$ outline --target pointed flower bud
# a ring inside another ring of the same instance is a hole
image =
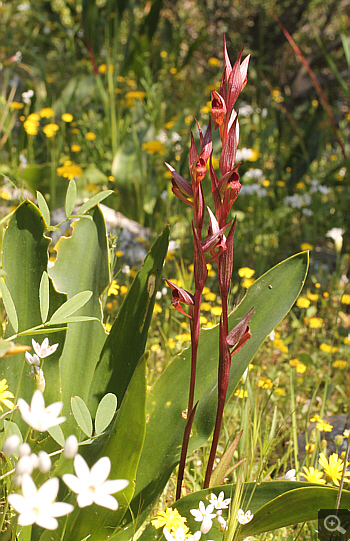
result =
[[[234,328],[228,335],[226,341],[229,347],[235,348],[231,351],[231,356],[239,351],[248,340],[250,339],[251,335],[250,330],[248,324],[254,309],[254,306],[242,319]]]
[[[172,299],[171,304],[181,313],[190,318],[192,317],[184,311],[179,302],[189,305],[194,305],[194,296],[190,293],[168,280],[165,279],[166,282],[172,290]]]
[[[215,130],[220,127],[221,127],[224,121],[227,110],[226,111],[226,106],[224,98],[217,92],[213,89],[212,94],[212,109],[211,114],[213,121]]]

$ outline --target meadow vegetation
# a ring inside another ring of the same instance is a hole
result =
[[[81,402],[70,405],[80,432],[72,428],[72,414],[63,408],[71,428],[42,446],[52,458],[70,433],[104,442],[117,405],[109,395],[117,394],[119,406],[127,402],[126,388],[141,389],[142,371],[147,356],[147,396],[158,396],[162,378],[170,364],[188,359],[188,382],[191,341],[205,339],[225,317],[218,250],[207,257],[205,284],[198,285],[198,242],[202,241],[196,197],[203,198],[213,211],[210,166],[223,175],[233,172],[234,167],[223,170],[221,157],[225,139],[214,121],[209,149],[210,118],[213,123],[212,98],[220,89],[225,63],[224,35],[232,66],[244,44],[242,60],[250,54],[248,76],[235,105],[239,121],[239,141],[235,159],[241,185],[237,199],[225,210],[228,223],[236,219],[232,278],[227,296],[228,313],[257,292],[260,276],[297,253],[310,252],[307,278],[291,278],[277,285],[281,308],[276,300],[276,321],[229,391],[214,463],[224,468],[214,477],[224,492],[202,492],[209,457],[213,424],[206,438],[206,415],[193,428],[193,447],[188,426],[189,449],[178,491],[179,505],[175,502],[178,455],[167,465],[169,476],[154,491],[158,496],[137,516],[137,498],[128,493],[120,506],[127,513],[112,523],[114,536],[130,540],[140,526],[146,541],[162,530],[167,541],[214,539],[317,539],[317,516],[311,512],[292,523],[265,525],[261,508],[267,501],[255,501],[253,484],[288,481],[299,487],[333,487],[334,495],[348,493],[349,428],[350,293],[349,72],[350,67],[349,6],[344,2],[269,0],[265,2],[106,0],[69,1],[18,0],[0,3],[0,81],[0,192],[3,256],[1,348],[8,369],[0,372],[1,445],[11,435],[5,422],[17,401],[22,417],[18,427],[25,443],[27,437],[22,390],[28,403],[36,387],[53,401],[62,400],[62,391],[47,380],[59,372],[41,372],[45,356],[62,354],[69,341],[63,334],[63,325],[95,325],[100,316],[104,327],[97,330],[96,359],[104,359],[110,341],[123,355],[134,336],[140,337],[140,349],[133,345],[135,379],[130,373],[113,391],[113,374],[103,387],[97,361],[91,361],[91,378]],[[8,274],[21,266],[10,257],[21,229],[18,211],[26,198],[37,203],[22,220],[36,231],[44,216],[43,232],[54,239],[37,253],[48,253],[48,266],[37,269],[41,319],[21,318],[15,288],[22,278],[11,281]],[[84,269],[81,288],[64,290],[64,280],[70,283],[68,265],[75,269],[74,254],[91,253],[86,237],[94,226],[101,232],[99,202],[107,222],[108,249],[93,241],[99,254],[88,262],[98,278],[95,290]],[[54,325],[49,344],[59,343],[57,352],[35,349],[38,362],[31,357],[31,393],[11,374],[10,358],[21,355],[13,342],[29,349],[36,332],[45,333],[44,325]],[[28,523],[14,521],[6,502],[2,515],[2,532],[9,531],[7,539],[31,539]],[[198,335],[189,317],[192,307],[179,310],[173,297],[201,290]],[[57,470],[73,493],[87,465],[75,464],[76,479],[61,456]],[[108,208],[138,224],[139,233],[126,235],[107,220]],[[85,427],[97,416],[104,394],[109,401],[105,421],[93,432]],[[179,178],[190,180],[201,187],[202,196],[185,186],[188,207],[178,198]],[[10,458],[4,458],[0,471],[3,481],[1,505],[14,486],[8,485]],[[112,468],[120,492],[137,472]],[[127,338],[117,335],[118,322],[136,319],[138,309],[142,314]],[[78,523],[86,516],[80,509],[80,518],[68,523],[76,539],[84,539],[86,532]],[[90,455],[82,453],[90,467],[103,451],[98,442]],[[215,237],[215,224],[206,212],[202,231]],[[71,310],[54,315],[63,302],[62,292],[72,299]],[[126,405],[116,420],[115,432],[128,422]],[[73,511],[72,499],[63,505],[52,518]],[[205,177],[194,172],[198,157],[204,157]],[[209,250],[227,249],[224,243],[221,232]],[[76,236],[81,248],[66,248],[65,240]],[[193,404],[182,412],[184,420],[196,414]],[[101,505],[113,509],[111,491]],[[50,467],[40,469],[41,481],[49,478]],[[33,539],[50,539],[33,527]],[[67,521],[54,539],[65,539]],[[211,355],[217,372],[218,345]],[[28,425],[37,433],[43,431],[29,418]],[[136,281],[146,296],[136,295]],[[89,383],[100,399],[88,394]],[[255,527],[251,511],[262,524]],[[226,188],[235,189],[232,175]],[[103,449],[112,456],[111,442]],[[100,490],[91,470],[91,483]],[[139,472],[142,491],[147,484]],[[87,313],[77,310],[94,305]]]

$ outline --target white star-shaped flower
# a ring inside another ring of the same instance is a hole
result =
[[[227,509],[231,501],[231,498],[224,499],[224,491],[221,491],[218,497],[213,493],[210,496],[209,500],[210,504],[212,504],[216,510]]]
[[[200,501],[199,504],[199,509],[195,509],[189,510],[194,517],[195,521],[202,522],[200,529],[200,531],[204,534],[208,533],[212,526],[212,519],[215,518],[216,514],[213,514],[214,506],[213,504],[208,505],[206,509],[204,502]]]
[[[34,429],[40,432],[45,432],[50,428],[59,424],[65,421],[66,417],[58,417],[63,407],[63,402],[57,402],[53,403],[46,408],[43,395],[41,391],[37,389],[34,393],[31,402],[30,407],[25,400],[21,398],[18,399],[18,406],[23,420]]]
[[[29,365],[34,366],[40,366],[40,362],[41,362],[39,358],[36,354],[32,355],[28,352],[25,352],[25,358]]]
[[[111,467],[111,463],[109,457],[102,457],[94,464],[90,470],[86,462],[82,456],[77,454],[74,459],[74,468],[77,475],[69,474],[64,474],[62,478],[64,482],[71,490],[77,494],[77,504],[82,508],[91,505],[95,503],[100,506],[108,508],[114,511],[118,509],[118,501],[111,495],[124,489],[130,482],[124,479],[114,480],[107,480]]]
[[[42,359],[47,357],[55,352],[59,344],[58,343],[51,346],[49,346],[49,342],[48,338],[45,338],[41,345],[38,343],[33,339],[32,338],[32,342],[33,348],[37,356]]]
[[[237,514],[237,518],[238,522],[242,525],[244,525],[248,523],[252,520],[254,516],[249,509],[245,514],[244,511],[241,509],[239,509]]]
[[[58,521],[53,517],[61,517],[73,511],[74,507],[70,504],[62,502],[54,502],[59,489],[59,483],[58,478],[54,478],[47,480],[38,490],[30,475],[24,474],[22,484],[22,494],[9,494],[8,499],[11,506],[19,513],[18,522],[21,526],[27,526],[35,523],[43,528],[50,530],[56,529],[58,525]]]

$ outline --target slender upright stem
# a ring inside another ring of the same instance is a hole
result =
[[[187,423],[185,429],[181,452],[177,481],[176,496],[176,500],[181,497],[181,490],[189,441],[193,419],[193,414],[192,416],[194,399],[195,383],[197,360],[197,355],[199,335],[200,315],[200,310],[202,290],[195,291],[195,303],[193,307],[191,325],[191,365],[190,386],[187,411]]]

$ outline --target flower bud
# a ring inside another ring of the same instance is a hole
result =
[[[32,461],[31,456],[27,455],[21,457],[17,463],[16,468],[16,474],[19,475],[27,474],[31,475],[33,471],[33,465]]]
[[[50,471],[51,467],[51,459],[49,455],[44,451],[40,451],[38,455],[38,467],[41,473],[47,473]]]
[[[294,469],[289,469],[291,470],[287,471],[284,478],[286,479],[284,480],[294,481],[296,480],[295,473],[296,475],[296,470]]]
[[[22,457],[28,455],[30,455],[31,451],[30,445],[28,443],[24,443],[20,445],[19,450],[19,456]]]
[[[334,440],[336,447],[337,448],[341,446],[343,442],[343,436],[339,434],[337,435],[336,435]]]
[[[65,442],[64,453],[65,458],[69,459],[74,458],[78,451],[78,441],[75,435],[69,435]]]
[[[2,450],[6,455],[11,456],[16,450],[19,447],[20,443],[20,439],[18,435],[17,434],[13,434],[5,440]]]
[[[36,370],[36,375],[35,377],[37,389],[43,393],[44,393],[45,387],[45,380],[43,370],[40,368]]]
[[[32,462],[33,468],[34,469],[38,468],[39,462],[38,456],[34,453],[31,453],[30,458]]]
[[[327,447],[327,440],[323,439],[321,441],[320,448],[321,446],[321,451],[325,450]]]
[[[219,522],[219,527],[220,531],[225,532],[223,531],[227,530],[227,523],[225,519],[220,515],[218,517],[217,515],[218,524]]]

